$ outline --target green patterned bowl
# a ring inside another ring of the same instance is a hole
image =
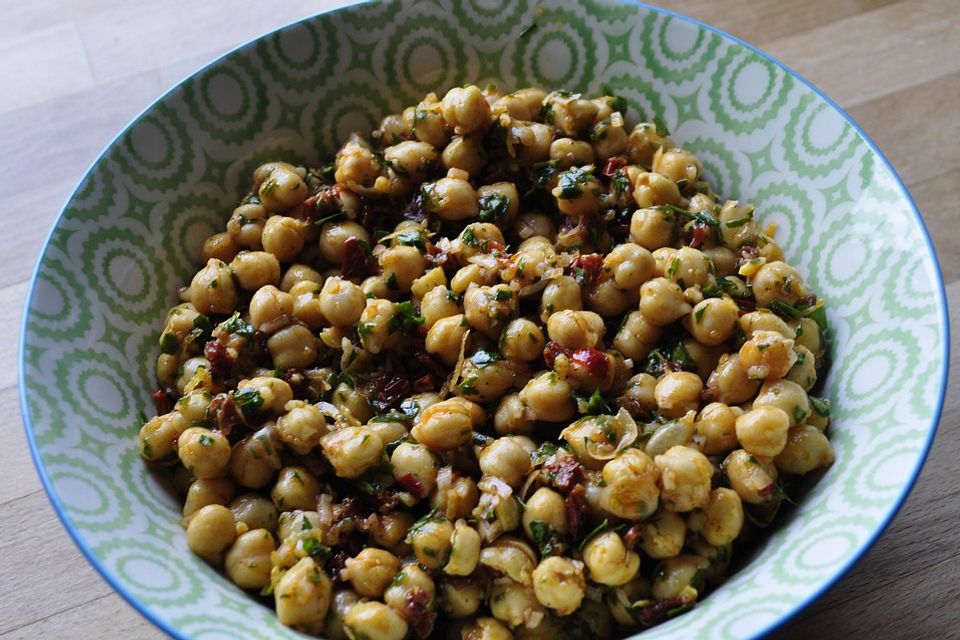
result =
[[[300,21],[239,48],[196,73],[150,106],[104,150],[67,202],[47,242],[34,277],[24,320],[21,348],[22,408],[35,462],[52,502],[80,549],[124,598],[171,636],[186,638],[297,638],[275,616],[189,553],[177,517],[179,506],[141,464],[135,445],[139,414],[148,410],[161,316],[197,266],[202,238],[220,228],[258,163],[278,157],[317,162],[353,129],[370,130],[381,116],[416,101],[423,93],[470,81],[513,87],[536,85],[599,92],[603,86],[628,99],[631,115],[662,116],[682,144],[698,152],[720,193],[753,201],[764,220],[776,221],[788,257],[828,302],[835,363],[825,385],[836,415],[832,437],[838,460],[744,568],[690,613],[643,634],[645,640],[670,637],[742,638],[765,634],[805,606],[840,577],[876,539],[907,495],[933,438],[944,394],[948,357],[948,324],[943,286],[931,242],[904,187],[879,151],[841,110],[797,75],[760,52],[705,25],[643,5],[551,0],[536,4],[499,0],[434,3],[401,1],[351,7]]]

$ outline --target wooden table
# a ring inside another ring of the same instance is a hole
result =
[[[17,395],[16,341],[27,281],[55,215],[82,172],[117,131],[157,95],[224,50],[292,20],[339,3],[328,0],[281,2],[210,0],[186,4],[165,0],[35,0],[28,2],[4,1],[0,52],[0,146],[5,150],[0,193],[0,215],[7,226],[0,238],[0,322],[9,338],[0,342],[0,465],[4,479],[0,484],[0,638],[159,638],[163,635],[125,604],[82,558],[55,517],[33,468],[23,433]],[[757,45],[803,74],[839,102],[884,150],[915,197],[939,251],[951,304],[960,309],[960,234],[954,234],[960,160],[960,4],[955,0],[666,0],[660,4],[712,24]],[[775,635],[779,638],[958,638],[956,597],[960,594],[960,530],[953,516],[960,470],[960,400],[950,393],[932,453],[917,486],[896,520],[866,558],[833,590]]]

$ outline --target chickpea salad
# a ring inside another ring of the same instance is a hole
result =
[[[202,266],[169,312],[158,342],[156,412],[139,430],[139,451],[148,465],[166,470],[182,499],[188,548],[274,608],[280,622],[310,635],[358,640],[618,637],[687,612],[724,578],[810,474],[833,463],[828,402],[811,394],[829,364],[825,308],[748,204],[720,197],[703,177],[701,160],[676,144],[658,119],[630,126],[624,99],[528,88],[509,93],[467,84],[386,117],[368,140],[352,134],[327,167],[277,161],[261,165],[223,231],[205,239]]]

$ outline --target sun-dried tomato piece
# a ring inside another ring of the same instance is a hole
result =
[[[588,289],[595,287],[599,280],[603,265],[603,256],[600,254],[587,254],[579,256],[572,261],[569,267],[570,274],[578,283],[582,287]]]
[[[633,612],[641,624],[648,627],[654,626],[664,621],[671,610],[691,604],[695,601],[695,597],[689,596],[676,596],[659,600],[647,606],[634,608]]]
[[[223,340],[227,334],[222,332],[217,339],[207,341],[204,347],[204,356],[210,363],[210,373],[213,378],[217,380],[221,380],[229,375],[233,364],[233,360]]]
[[[558,454],[554,456],[545,464],[543,469],[548,475],[553,485],[559,490],[565,493],[571,491],[576,484],[583,482],[584,476],[582,465],[571,455]]]
[[[407,473],[398,478],[396,481],[399,486],[419,499],[424,497],[426,494],[426,490],[422,482],[410,473]]]
[[[576,485],[565,498],[565,508],[567,519],[569,535],[574,539],[579,537],[585,518],[587,509],[587,505],[584,497],[585,491],[582,485]]]
[[[605,164],[603,170],[603,174],[607,177],[613,177],[617,171],[626,166],[627,160],[625,156],[614,156],[609,158]]]
[[[151,393],[151,396],[158,416],[168,413],[173,409],[173,397],[169,391],[165,389],[159,389]]]
[[[625,546],[629,549],[633,549],[640,540],[642,530],[644,525],[641,523],[636,523],[627,529],[623,537]]]
[[[422,640],[431,635],[437,615],[430,607],[431,596],[424,590],[418,587],[413,587],[406,592],[403,612],[402,613],[413,629],[418,638]]]
[[[344,252],[341,264],[341,274],[347,278],[356,278],[368,276],[372,271],[371,259],[358,238],[351,236],[344,242],[343,247]]]
[[[226,437],[230,438],[231,434],[239,435],[239,430],[234,434],[235,428],[244,423],[237,409],[232,396],[226,393],[220,393],[213,398],[210,405],[209,413],[214,418],[216,425],[216,429]]]
[[[543,353],[545,363],[548,368],[552,368],[554,364],[556,357],[562,354],[569,355],[569,351],[556,342],[551,340],[545,346]]]
[[[365,387],[368,402],[380,411],[385,411],[408,395],[411,390],[411,383],[409,379],[395,373],[385,373],[371,379]]]
[[[572,361],[584,367],[591,376],[600,379],[605,379],[610,371],[610,364],[607,354],[595,349],[589,348],[587,349],[579,349],[573,352],[570,356]]]

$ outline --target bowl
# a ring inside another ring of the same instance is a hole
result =
[[[698,153],[719,193],[755,203],[762,220],[776,223],[787,255],[828,302],[834,363],[824,387],[833,405],[832,439],[838,460],[741,569],[691,612],[642,634],[645,640],[670,637],[742,638],[763,635],[803,608],[837,580],[879,536],[906,496],[930,446],[942,405],[948,358],[948,323],[943,285],[931,241],[906,190],[878,149],[837,106],[797,74],[745,43],[682,16],[639,4],[551,0],[535,3],[477,0],[433,3],[391,2],[347,7],[295,23],[241,46],[197,72],[153,103],[105,148],[66,203],[45,245],[31,285],[21,336],[21,403],[32,453],[50,500],[81,551],[123,597],[172,637],[294,638],[300,635],[278,624],[275,615],[188,552],[175,499],[141,462],[134,442],[142,414],[150,412],[157,336],[164,313],[198,265],[202,239],[221,227],[259,162],[282,157],[315,163],[329,156],[350,131],[373,129],[380,117],[417,101],[424,93],[471,81],[511,88],[532,85],[596,92],[607,89],[627,99],[631,117],[661,118],[679,142]]]

